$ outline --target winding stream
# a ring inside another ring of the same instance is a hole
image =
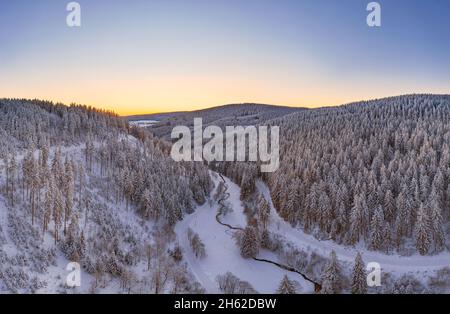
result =
[[[316,293],[320,292],[322,288],[321,284],[320,284],[309,278],[306,275],[292,267],[273,261],[256,257],[252,257],[253,260],[260,262],[268,263],[276,266],[282,269],[299,274],[305,280],[313,284],[314,284],[314,289]],[[218,200],[219,205],[221,206],[218,211],[215,217],[217,222],[222,225],[230,229],[231,230],[235,230],[244,231],[244,229],[240,227],[236,227],[225,223],[220,220],[220,215],[221,217],[222,210],[225,206],[224,202],[231,196],[227,191],[228,187],[224,178],[222,174],[218,173],[221,179],[224,184],[225,191],[223,197]]]

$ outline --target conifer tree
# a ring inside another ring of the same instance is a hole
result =
[[[426,212],[425,207],[422,202],[419,209],[417,214],[417,218],[415,228],[415,233],[416,247],[418,251],[421,255],[426,255],[430,248],[430,241],[431,241],[430,237],[431,229],[429,223],[429,219]]]
[[[72,165],[68,158],[66,157],[65,165],[64,178],[64,182],[63,191],[65,200],[64,213],[64,235],[66,234],[67,230],[67,224],[70,218],[70,217],[73,207],[74,182],[74,176],[73,172]]]
[[[43,225],[43,230],[44,234],[48,229],[48,226],[51,219],[52,213],[52,211],[54,207],[54,189],[55,189],[52,176],[51,178],[50,176],[48,183],[47,184],[44,201]]]
[[[373,216],[372,219],[370,227],[371,231],[370,244],[370,248],[373,250],[379,250],[382,248],[384,240],[383,237],[383,230],[384,224],[383,213],[381,207],[377,207]]]
[[[367,276],[366,274],[364,262],[363,262],[361,254],[358,252],[355,259],[355,262],[352,274],[351,292],[354,294],[363,294],[367,293]]]
[[[365,231],[368,227],[366,222],[368,218],[369,214],[367,206],[363,195],[356,195],[355,198],[354,205],[351,210],[350,219],[350,225],[351,229],[350,231],[351,243],[355,243],[359,241],[361,236],[365,234]]]
[[[268,221],[269,223],[270,213],[270,208],[269,204],[262,195],[258,203],[258,210],[259,222],[261,223],[261,227],[264,229],[267,229]]]
[[[444,248],[445,244],[445,235],[443,225],[443,218],[441,213],[442,203],[438,194],[437,186],[433,186],[433,191],[430,196],[429,207],[429,218],[430,226],[432,234],[433,241],[436,251],[440,251]]]
[[[245,258],[249,258],[256,257],[259,251],[259,246],[258,242],[257,235],[254,228],[249,226],[247,226],[244,231],[243,234],[241,242],[241,256]]]
[[[326,264],[322,272],[322,288],[321,293],[326,294],[337,294],[341,292],[342,283],[342,279],[341,270],[337,258],[336,254],[333,250],[330,255],[330,259]]]
[[[277,290],[277,293],[280,294],[294,294],[298,293],[296,291],[295,283],[288,278],[287,275],[284,275],[283,279],[281,281]]]
[[[56,188],[54,194],[53,218],[54,228],[54,234],[55,244],[58,242],[59,238],[59,232],[61,224],[62,217],[62,213],[64,209],[64,204],[63,200],[62,195],[58,188]]]

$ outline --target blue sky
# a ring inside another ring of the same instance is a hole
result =
[[[112,109],[124,114],[131,113],[194,109],[236,102],[260,102],[284,105],[313,107],[339,104],[355,100],[418,92],[450,93],[450,0],[378,0],[382,7],[382,27],[370,28],[366,25],[367,0],[137,0],[79,0],[82,10],[82,28],[66,27],[67,0],[0,0],[0,97],[35,97],[67,102],[73,101]]]

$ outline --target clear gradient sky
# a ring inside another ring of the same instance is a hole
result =
[[[114,110],[122,115],[197,109],[230,103],[253,102],[312,107],[336,105],[356,100],[410,93],[450,93],[450,0],[380,0],[382,7],[382,27],[377,29],[369,28],[366,23],[368,0],[79,0],[82,10],[82,28],[66,27],[66,0],[0,0],[0,97],[37,98],[69,103],[76,102]]]

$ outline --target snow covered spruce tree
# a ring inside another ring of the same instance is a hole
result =
[[[284,275],[283,279],[282,279],[276,292],[279,294],[295,294],[297,293],[295,285],[295,282],[291,281],[287,276],[288,275]]]
[[[361,254],[359,252],[356,256],[353,270],[352,274],[351,291],[354,294],[366,294],[367,292],[367,281],[365,267]]]
[[[267,226],[269,222],[270,216],[270,208],[269,204],[264,197],[265,196],[259,195],[257,202],[258,221],[259,221],[261,229],[265,231],[267,230]]]
[[[247,226],[243,232],[243,233],[241,241],[241,246],[240,248],[241,256],[245,258],[251,258],[256,257],[259,252],[259,243],[257,233],[254,227],[248,226]]]
[[[337,259],[336,252],[332,251],[329,259],[322,271],[322,284],[321,282],[322,287],[321,294],[337,294],[341,292],[342,286],[342,276],[340,267]]]
[[[330,238],[340,244],[353,245],[359,242],[371,250],[407,254],[412,250],[425,254],[435,254],[446,249],[445,243],[450,238],[446,228],[450,218],[450,114],[450,95],[407,95],[357,103],[333,108],[303,111],[276,119],[273,123],[280,126],[280,168],[274,173],[265,174],[262,178],[269,186],[274,206],[280,215],[291,224],[296,224],[305,231],[321,239]],[[419,214],[421,203],[425,207]]]
[[[372,218],[370,227],[371,231],[370,240],[370,249],[375,250],[379,250],[383,248],[384,239],[383,230],[384,221],[383,212],[383,211],[380,205],[379,207],[377,207]]]
[[[65,289],[51,282],[46,286],[40,279],[42,274],[49,275],[51,265],[62,269],[66,268],[65,259],[79,262],[84,270],[95,278],[91,287],[76,292],[97,292],[118,281],[124,292],[164,292],[169,285],[178,292],[203,290],[183,268],[179,252],[166,249],[173,240],[173,226],[187,213],[194,209],[197,201],[204,201],[212,189],[212,182],[207,168],[202,163],[176,163],[169,157],[170,145],[153,137],[149,132],[131,127],[125,120],[110,112],[73,104],[69,106],[36,100],[0,99],[0,142],[2,146],[0,153],[0,202],[9,208],[4,221],[0,221],[0,243],[7,242],[13,249],[9,252],[0,251],[0,273],[5,274],[0,279],[0,290],[29,293],[40,291],[58,292],[51,289]],[[136,274],[132,271],[140,262],[149,267],[145,273]],[[194,242],[198,256],[204,256],[204,247],[200,240]],[[148,239],[152,243],[150,251],[140,239]],[[17,260],[27,260],[26,264],[17,265]],[[4,232],[8,232],[9,238],[2,237]]]
[[[418,211],[415,229],[415,235],[416,245],[418,252],[422,255],[426,255],[430,249],[431,239],[431,232],[432,232],[429,219],[424,205],[421,204]]]

